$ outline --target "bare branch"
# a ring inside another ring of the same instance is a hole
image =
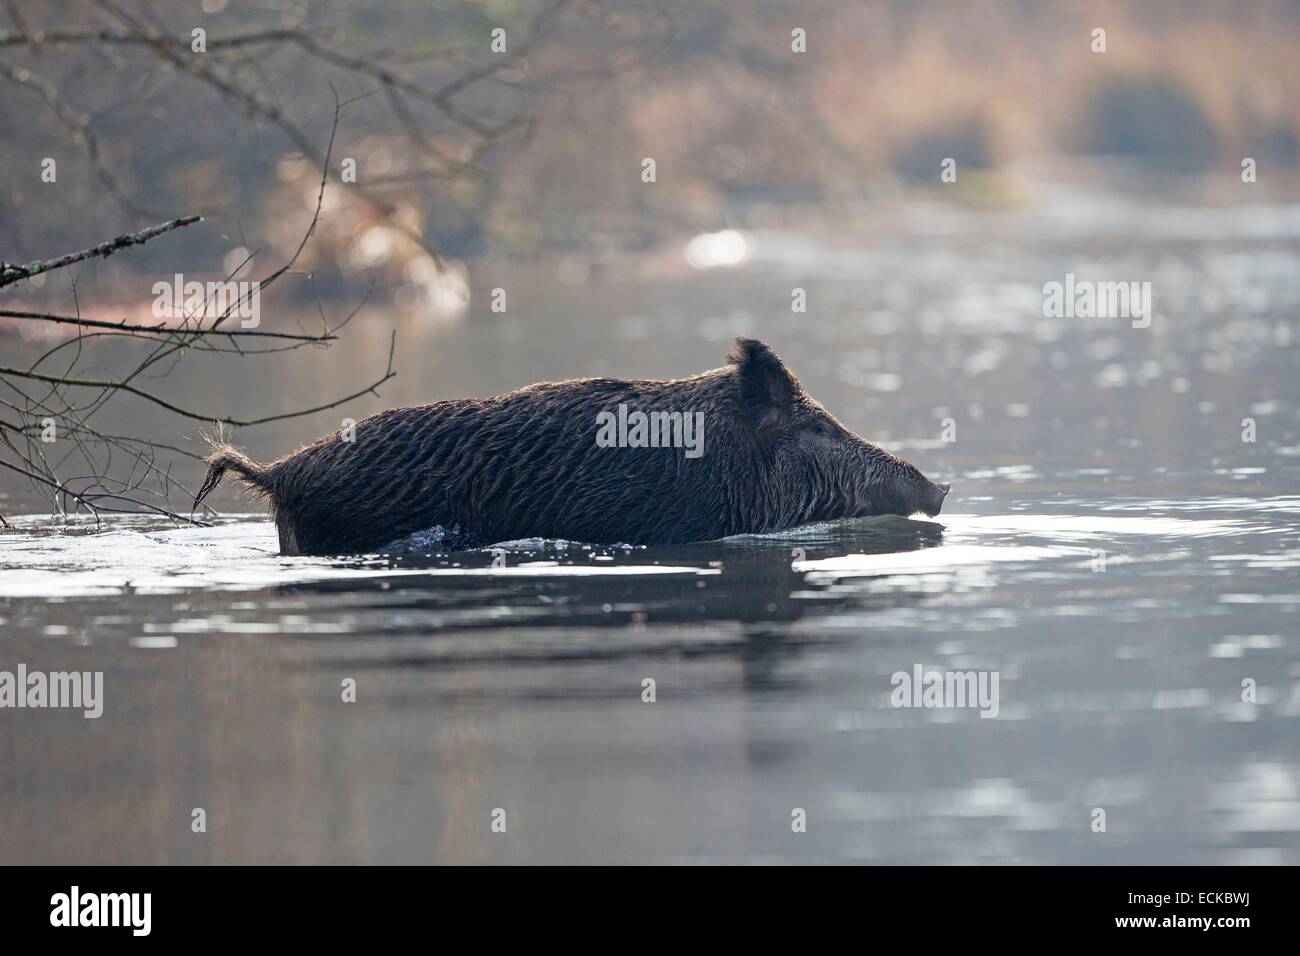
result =
[[[25,265],[14,265],[0,262],[0,287],[95,257],[107,257],[119,250],[143,244],[156,237],[201,221],[202,217],[198,215],[190,215],[146,228],[133,233],[121,235],[112,240],[87,249],[48,260],[31,262]]]
[[[390,350],[389,365],[384,375],[372,384],[356,392],[329,403],[309,408],[256,419],[242,420],[226,415],[215,415],[190,411],[124,381],[118,380],[99,380],[74,377],[67,375],[56,375],[0,366],[0,377],[12,377],[43,382],[63,387],[67,386],[99,389],[128,393],[149,401],[175,414],[197,421],[219,421],[238,426],[249,426],[303,416],[335,407],[355,398],[374,392],[378,387],[397,375],[392,369],[392,351]]]
[[[317,335],[282,333],[253,329],[224,330],[191,328],[159,324],[151,326],[127,324],[126,320],[114,322],[28,311],[0,309],[0,317],[18,318],[43,321],[59,324],[69,324],[87,328],[96,328],[135,334],[158,335],[177,335],[191,337],[219,336],[224,337],[258,337],[314,343],[334,341],[338,337],[329,333]]]

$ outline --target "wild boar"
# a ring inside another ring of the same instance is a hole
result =
[[[939,514],[950,485],[933,483],[911,464],[854,434],[809,395],[772,349],[756,339],[737,338],[725,366],[676,380],[580,379],[531,385],[493,398],[445,401],[381,412],[357,424],[353,441],[335,433],[261,466],[228,444],[215,439],[196,507],[229,470],[269,503],[284,554],[322,555],[371,552],[408,534],[437,526],[458,529],[480,544],[532,537],[557,538],[591,543],[672,544],[785,529],[809,522],[888,514]]]

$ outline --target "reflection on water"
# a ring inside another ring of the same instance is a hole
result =
[[[404,328],[402,375],[373,407],[501,391],[528,381],[587,374],[676,375],[719,362],[731,334],[760,334],[784,353],[811,392],[852,426],[955,485],[946,513],[933,520],[867,519],[663,549],[526,541],[457,554],[282,559],[265,517],[233,517],[206,528],[176,528],[148,517],[55,525],[27,516],[0,533],[0,666],[105,671],[105,716],[94,721],[66,711],[0,710],[0,861],[389,862],[755,861],[1300,863],[1300,485],[1300,367],[1293,336],[1300,291],[1294,207],[1249,217],[1176,205],[1135,214],[1130,198],[1104,208],[1063,192],[1038,212],[979,213],[921,207],[829,238],[757,230],[747,236],[745,265],[687,276],[530,287],[526,315],[476,316],[458,333]],[[1104,320],[1043,319],[1041,284],[1096,271],[1154,282],[1156,319],[1148,331]],[[999,673],[999,717],[964,709],[891,707],[891,676],[916,667]],[[387,325],[358,318],[358,351],[325,353],[284,374],[308,403],[388,352]],[[228,363],[186,381],[224,408],[267,399],[267,380]],[[246,435],[252,453],[264,458],[339,424],[324,416]],[[804,285],[814,306],[791,327],[790,285]],[[193,808],[207,810],[208,833],[190,832]],[[807,833],[790,832],[794,807],[808,811]],[[493,809],[507,810],[507,833],[490,832]],[[1245,417],[1257,420],[1258,441],[1240,440]],[[940,440],[943,420],[956,422],[956,442]],[[1106,810],[1106,833],[1091,831],[1096,808]]]
[[[106,671],[106,714],[97,723],[50,712],[6,712],[4,859],[115,859],[178,860],[702,860],[833,859],[879,861],[1298,861],[1300,849],[1300,774],[1295,763],[1300,673],[1295,637],[1300,498],[1058,501],[1017,496],[1004,511],[824,523],[783,533],[656,550],[535,540],[447,556],[335,559],[278,557],[266,519],[245,517],[206,529],[174,529],[147,518],[48,533],[26,518],[0,551],[7,660]],[[915,666],[1000,672],[1001,713],[891,708],[891,675]],[[187,833],[191,807],[218,808],[206,838]],[[498,805],[510,813],[508,837],[493,841],[487,818]],[[792,807],[809,811],[808,833],[788,832]],[[1107,809],[1107,834],[1089,831],[1092,808]],[[341,702],[343,679],[356,680],[357,703]],[[1257,680],[1256,702],[1241,701],[1241,680]],[[644,678],[656,680],[656,702],[641,702]]]

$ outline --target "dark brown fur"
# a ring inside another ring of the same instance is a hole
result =
[[[595,378],[536,384],[492,398],[456,400],[384,411],[357,424],[354,443],[335,433],[262,467],[222,441],[216,441],[196,504],[230,471],[270,502],[284,554],[339,554],[372,551],[417,530],[458,526],[484,543],[531,537],[561,538],[592,543],[670,544],[777,530],[817,520],[884,514],[939,513],[948,486],[932,484],[912,465],[853,434],[816,402],[765,343],[737,338],[727,365],[686,379],[629,381]],[[597,446],[597,415],[624,402],[630,410],[704,412],[703,455],[688,459],[683,448],[612,448]]]

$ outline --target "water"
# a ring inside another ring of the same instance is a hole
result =
[[[937,519],[869,518],[660,550],[532,540],[458,554],[282,559],[264,516],[233,515],[208,528],[177,528],[153,517],[57,522],[13,514],[25,491],[12,488],[0,548],[0,668],[103,670],[105,712],[0,711],[0,860],[7,862],[851,862],[1300,863],[1300,493],[1300,367],[1293,338],[1300,295],[1300,221],[1294,206],[1229,209],[1060,194],[1031,212],[995,213],[910,205],[881,236],[752,229],[750,263],[738,271],[622,275],[574,289],[540,277],[510,294],[522,315],[472,318],[458,330],[405,329],[404,376],[372,406],[494,392],[528,381],[582,374],[677,375],[718,363],[732,333],[760,334],[780,350],[812,392],[849,424],[955,486]],[[1154,282],[1157,315],[1149,330],[1115,319],[1044,320],[1041,284],[1087,273]],[[997,672],[999,711],[891,707],[894,674],[915,668]],[[306,398],[387,353],[387,328],[375,318],[358,346],[288,374]],[[274,399],[265,376],[228,363],[185,382],[225,407]],[[322,416],[239,438],[261,457],[338,425]],[[789,314],[790,287],[808,289],[809,314]],[[207,833],[191,832],[193,809],[206,810]],[[795,807],[807,812],[807,833],[791,832]],[[506,833],[490,831],[495,809],[505,810]],[[642,701],[644,679],[655,680],[655,703]]]

